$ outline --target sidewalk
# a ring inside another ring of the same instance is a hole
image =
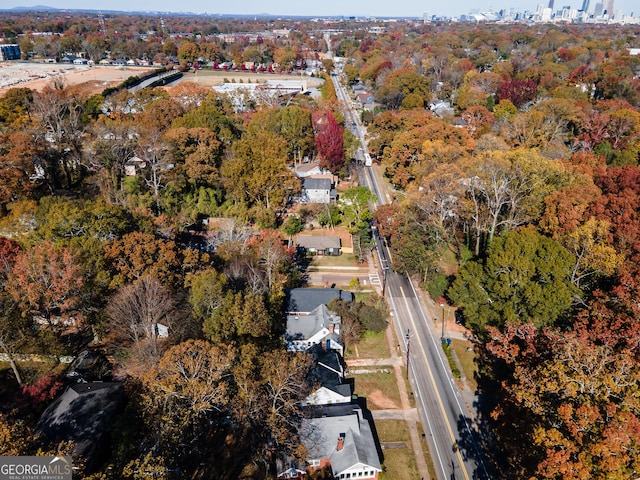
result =
[[[416,408],[411,406],[405,380],[402,369],[404,362],[403,357],[399,355],[396,349],[391,325],[386,329],[385,334],[391,357],[384,359],[354,359],[347,362],[348,368],[370,366],[392,366],[396,377],[397,385],[400,395],[402,408],[395,410],[370,410],[374,419],[383,420],[389,419],[396,420],[403,420],[407,422],[411,443],[418,471],[422,479],[427,480],[431,478],[429,473],[422,446],[422,442],[418,430],[419,417]]]

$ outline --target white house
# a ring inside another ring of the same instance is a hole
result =
[[[287,321],[286,332],[284,336],[288,351],[297,352],[304,352],[315,345],[320,345],[328,350],[336,350],[342,357],[344,348],[340,336],[340,330],[341,318],[334,313],[328,310],[327,306],[323,304],[312,311],[307,315],[303,315],[291,314],[287,316]]]
[[[304,203],[319,203],[326,204],[330,203],[332,199],[335,199],[335,192],[331,180],[326,178],[320,178],[304,177],[302,180],[302,184],[301,201]]]
[[[370,424],[363,416],[363,412],[358,405],[333,405],[325,406],[315,412],[316,416],[304,420],[300,432],[301,438],[307,450],[307,463],[311,470],[330,466],[335,479],[377,479],[379,474],[382,470]]]

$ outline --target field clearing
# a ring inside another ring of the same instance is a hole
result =
[[[309,87],[316,87],[322,84],[324,80],[317,77],[311,77],[306,75],[292,74],[262,73],[258,73],[247,71],[202,70],[198,70],[197,73],[193,71],[188,72],[175,84],[183,82],[192,82],[204,86],[213,86],[222,85],[225,81],[239,83],[265,83],[268,81],[282,81],[301,80],[307,82]]]
[[[0,97],[9,89],[17,87],[24,87],[39,91],[54,81],[62,81],[64,85],[74,85],[85,84],[93,92],[98,93],[108,87],[115,86],[131,76],[137,76],[150,70],[150,68],[140,67],[98,66],[63,64],[52,64],[21,62],[0,62]]]
[[[99,93],[106,88],[118,85],[131,76],[139,76],[150,71],[153,67],[117,66],[101,66],[21,62],[0,62],[0,97],[9,89],[17,87],[24,87],[39,91],[56,81],[62,81],[64,85],[71,86],[84,84],[86,89],[91,93]],[[196,73],[192,71],[187,73],[178,81],[172,84],[172,86],[182,82],[192,82],[204,87],[220,85],[226,81],[238,83],[264,83],[268,81],[303,80],[310,87],[316,87],[322,84],[323,80],[319,78],[306,76],[248,72],[200,70]]]

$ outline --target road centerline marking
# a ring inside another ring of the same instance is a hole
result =
[[[465,463],[464,462],[456,439],[451,426],[438,389],[424,348],[421,342],[417,342],[421,353],[424,359],[437,401],[444,419],[452,443],[455,448],[455,452],[461,466],[463,474],[466,480],[471,480],[467,472]],[[400,287],[400,291],[404,300],[411,323],[415,332],[418,332],[406,295],[401,285]]]

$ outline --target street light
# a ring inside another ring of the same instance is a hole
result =
[[[440,307],[442,308],[442,330],[441,339],[444,343],[445,335],[445,305],[444,303],[440,303]]]

